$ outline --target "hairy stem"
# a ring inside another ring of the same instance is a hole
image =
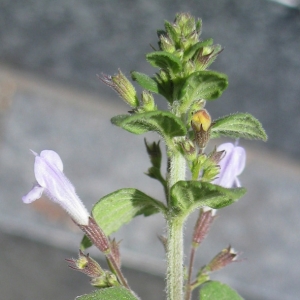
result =
[[[179,219],[180,220],[172,218],[171,220],[168,220],[168,235],[167,258],[168,265],[167,268],[167,300],[183,300],[183,220]]]
[[[183,300],[183,231],[183,226],[184,220],[182,216],[174,215],[170,206],[171,201],[170,200],[171,195],[170,190],[173,185],[177,182],[181,180],[185,180],[185,174],[186,162],[184,158],[179,151],[175,151],[177,152],[173,152],[169,159],[168,189],[168,195],[169,199],[168,203],[170,213],[167,219],[168,232],[167,247],[167,300]]]
[[[168,181],[168,189],[170,190],[173,185],[177,182],[181,180],[185,180],[186,167],[186,163],[185,159],[179,151],[175,151],[172,155],[169,160]],[[170,194],[169,192],[169,196],[170,198]]]

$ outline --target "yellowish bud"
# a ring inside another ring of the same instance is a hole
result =
[[[206,109],[201,109],[193,114],[192,118],[192,122],[198,131],[200,131],[201,126],[204,131],[208,131],[211,125],[211,118],[209,114]]]

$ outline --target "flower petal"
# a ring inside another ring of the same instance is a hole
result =
[[[232,154],[234,158],[234,160],[233,164],[235,165],[236,171],[236,176],[240,175],[243,171],[245,167],[246,161],[246,151],[241,147],[235,147],[233,151],[235,152]]]
[[[217,149],[218,152],[224,150],[226,154],[220,162],[220,170],[219,177],[214,180],[213,183],[217,184],[226,188],[237,187],[241,186],[237,176],[241,174],[245,166],[246,160],[246,154],[245,150],[241,147],[236,146],[231,143],[227,143],[220,145]]]
[[[40,198],[44,190],[44,188],[38,185],[35,185],[29,192],[28,194],[22,197],[22,201],[25,203],[30,203]]]
[[[40,157],[44,158],[50,165],[54,166],[59,169],[62,173],[63,169],[63,163],[60,157],[55,151],[51,150],[44,150],[40,153]]]

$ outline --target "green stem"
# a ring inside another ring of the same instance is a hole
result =
[[[167,257],[167,300],[183,300],[183,238],[183,220],[172,217],[168,222],[168,234]]]
[[[183,227],[184,219],[182,216],[173,214],[172,208],[169,206],[169,210],[170,214],[167,218],[168,233],[167,246],[167,300],[183,300],[183,284],[184,280],[183,263]],[[170,199],[171,195],[170,190],[173,185],[177,182],[181,180],[185,180],[186,161],[179,151],[174,151],[169,159],[169,163],[168,190],[168,198],[169,196],[168,206],[171,202]]]
[[[111,253],[107,253],[109,254],[106,254],[107,259],[109,262],[109,264],[111,269],[115,274],[119,280],[122,285],[126,288],[130,290],[130,288],[123,274],[116,261],[114,257]]]
[[[186,161],[182,154],[178,151],[174,151],[171,157],[170,156],[169,168],[168,173],[169,171],[168,178],[168,189],[170,190],[173,185],[177,182],[181,180],[185,180],[186,168]]]

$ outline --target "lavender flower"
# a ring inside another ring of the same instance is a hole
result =
[[[218,177],[212,183],[228,188],[235,187],[240,187],[241,185],[239,179],[236,177],[241,174],[244,169],[246,160],[246,154],[245,149],[241,147],[230,143],[225,143],[220,145],[217,149],[217,151],[225,151],[225,155],[219,163],[220,167],[220,172]]]
[[[30,192],[26,195],[22,197],[23,203],[30,203],[40,198],[43,193],[51,200],[61,205],[77,224],[82,225],[89,225],[89,214],[85,207],[77,195],[73,186],[63,172],[63,164],[61,159],[57,153],[51,150],[43,150],[39,155],[32,151],[35,156],[34,170],[36,182]]]

